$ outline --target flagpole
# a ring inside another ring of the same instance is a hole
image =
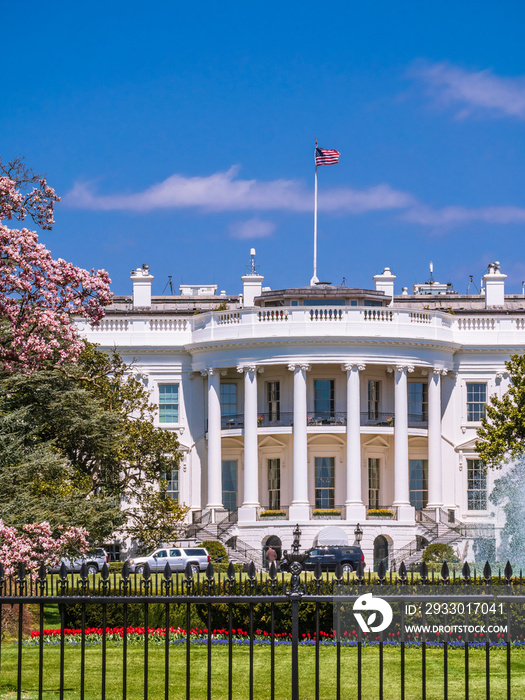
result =
[[[311,286],[315,285],[319,281],[317,277],[317,208],[318,186],[317,163],[315,166],[315,175],[314,198],[314,244],[313,267],[313,276],[310,282]],[[316,138],[315,148],[317,149],[318,141]],[[315,161],[315,150],[314,152],[314,163]]]

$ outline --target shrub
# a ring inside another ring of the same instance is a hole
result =
[[[431,544],[426,547],[422,557],[422,561],[428,564],[431,563],[454,562],[458,560],[453,549],[450,545],[443,543],[436,542],[436,543]]]
[[[229,559],[227,552],[222,542],[213,540],[202,541],[202,546],[206,548],[211,558],[212,563],[216,563],[219,558],[223,564],[225,562],[227,563]]]

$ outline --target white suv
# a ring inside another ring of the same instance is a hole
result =
[[[195,548],[184,548],[167,546],[167,547],[160,548],[150,555],[139,557],[135,557],[129,561],[130,572],[143,573],[145,564],[148,562],[151,572],[163,572],[167,563],[169,563],[172,572],[182,572],[186,570],[187,563],[191,565],[192,574],[201,571],[205,571],[210,561],[210,556],[205,548],[193,547]]]

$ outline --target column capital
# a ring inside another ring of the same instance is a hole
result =
[[[410,373],[414,372],[414,366],[408,365],[403,365],[399,364],[395,366],[395,371],[401,373]]]
[[[249,364],[251,365],[242,365],[237,367],[237,372],[240,373],[246,372],[252,373],[256,373],[257,371],[261,371],[263,370],[256,368],[258,367],[254,364]]]
[[[438,368],[434,367],[432,370],[432,374],[436,376],[436,375],[443,376],[447,375],[448,371],[448,370],[442,368]]]
[[[204,377],[208,376],[212,376],[217,373],[217,369],[215,368],[208,368],[200,371],[200,374]]]
[[[303,370],[304,371],[308,371],[311,369],[310,365],[311,364],[298,362],[299,363],[291,363],[287,365],[288,370],[293,372],[297,369]]]
[[[360,362],[350,362],[342,365],[341,369],[348,372],[352,371],[355,368],[358,372],[363,371],[366,369],[366,365],[364,363]]]

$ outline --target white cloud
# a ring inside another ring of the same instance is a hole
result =
[[[490,114],[494,116],[509,116],[525,120],[525,78],[521,76],[514,78],[496,76],[491,70],[475,71],[469,71],[445,62],[433,64],[419,62],[414,65],[409,72],[409,76],[422,81],[431,97],[441,104],[446,105],[458,105],[460,109],[455,116],[462,118],[479,114]]]
[[[240,222],[232,223],[229,228],[231,237],[236,238],[241,240],[263,238],[271,236],[275,230],[275,226],[272,222],[255,217],[248,220]]]
[[[69,207],[104,211],[119,210],[144,213],[162,209],[198,208],[204,211],[223,212],[247,211],[252,212],[274,211],[313,212],[313,192],[300,181],[279,179],[271,181],[244,180],[237,177],[238,168],[234,168],[208,176],[187,177],[177,174],[140,192],[129,194],[104,195],[96,193],[93,183],[79,183],[62,199]],[[475,208],[456,206],[433,208],[422,203],[409,193],[397,190],[385,183],[363,189],[344,187],[319,189],[319,209],[326,212],[356,215],[380,211],[399,211],[402,219],[411,223],[445,230],[469,222],[501,224],[525,223],[525,209],[513,206],[491,206]],[[274,231],[274,224],[255,215],[248,220],[230,225],[230,236],[241,239],[269,237]]]
[[[111,195],[98,194],[90,183],[76,183],[72,190],[63,198],[63,203],[72,208],[108,211],[120,210],[147,212],[159,209],[172,209],[194,207],[212,211],[264,211],[277,210],[301,212],[308,212],[313,210],[313,193],[301,181],[279,179],[266,182],[238,179],[238,167],[233,167],[226,171],[203,177],[199,176],[191,177],[175,174],[141,192]],[[360,190],[349,187],[322,189],[319,194],[319,209],[332,212],[363,213],[370,211],[405,208],[415,201],[410,194],[395,190],[385,183],[369,188]]]
[[[511,206],[469,208],[458,206],[452,206],[436,209],[424,206],[417,206],[408,210],[402,217],[406,221],[427,226],[446,227],[472,222],[478,222],[490,224],[504,224],[525,223],[525,209]]]

